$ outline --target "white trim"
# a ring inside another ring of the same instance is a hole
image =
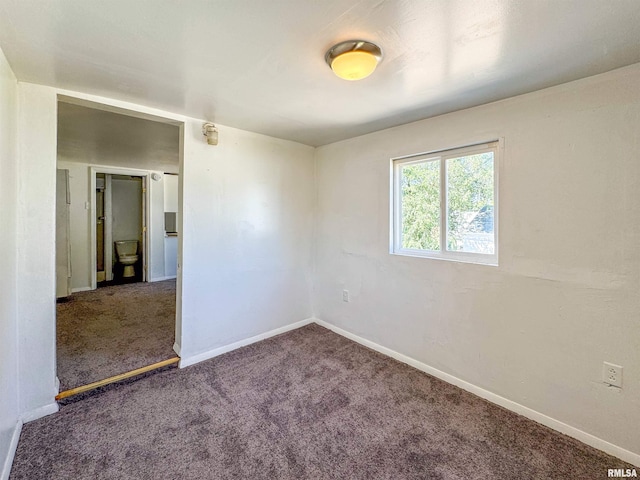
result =
[[[185,358],[181,358],[179,365],[180,368],[187,367],[206,360],[210,359],[237,349],[260,341],[289,331],[294,330],[313,323],[316,319],[309,318],[304,320],[282,327],[227,345],[195,355],[190,356]]]
[[[104,200],[104,261],[105,281],[113,281],[113,218],[112,207],[113,203],[112,194],[112,175],[109,174],[105,174],[105,188],[103,196]]]
[[[419,361],[342,329],[322,320],[314,319],[314,322],[338,334],[426,373],[465,390],[493,403],[571,437],[595,448],[617,457],[629,463],[640,467],[640,455],[613,444],[581,430],[513,401],[498,395],[447,373],[441,371]]]
[[[101,96],[75,91],[52,87],[56,92],[58,101],[70,104],[133,117],[157,122],[167,124],[179,126],[189,119],[189,117],[154,108]]]
[[[390,163],[391,168],[390,201],[390,254],[486,265],[498,267],[499,222],[499,173],[503,148],[502,144],[503,138],[491,141],[473,144],[457,148],[391,158]],[[493,229],[494,253],[488,254],[472,252],[452,251],[447,250],[448,214],[448,196],[447,161],[451,159],[488,151],[493,152],[494,231]],[[418,164],[438,161],[439,171],[439,206],[440,213],[439,224],[440,236],[439,240],[440,248],[436,251],[406,248],[402,248],[402,211],[401,186],[402,166]]]
[[[1,471],[0,472],[0,480],[9,480],[11,470],[17,449],[18,444],[22,428],[23,422],[19,419],[14,428],[13,432],[5,460]]]
[[[417,153],[407,154],[399,156],[393,157],[392,160],[405,160],[424,159],[424,157],[433,156],[440,156],[440,154],[447,153],[451,151],[460,151],[463,153],[480,148],[486,147],[488,148],[503,140],[503,137],[495,137],[494,140],[474,142],[457,146],[453,146],[442,149],[433,150]]]
[[[72,288],[71,292],[74,293],[94,290],[90,287],[92,286],[84,286],[86,287],[82,287]]]
[[[171,276],[167,276],[151,278],[147,281],[150,282],[156,282],[174,279],[175,279],[178,277],[175,275]]]
[[[448,251],[445,253],[437,251],[432,251],[413,249],[398,248],[396,251],[390,252],[392,255],[413,257],[420,258],[434,259],[462,263],[469,263],[494,267],[499,266],[497,258],[495,255],[487,254],[482,254],[466,252],[456,252]]]
[[[89,218],[90,226],[90,248],[89,252],[90,256],[90,289],[94,291],[97,287],[97,248],[96,241],[97,237],[96,216],[96,172],[94,168],[90,167],[89,171],[90,186],[89,194],[90,212]]]
[[[22,423],[28,423],[37,419],[59,412],[59,406],[55,401],[53,403],[43,406],[25,413],[21,417]]]
[[[180,351],[181,353],[181,348],[177,341],[176,341],[173,346],[173,349],[176,354],[180,357],[181,356]]]

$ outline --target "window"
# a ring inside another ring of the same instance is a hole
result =
[[[393,159],[392,253],[406,255],[445,259],[467,262],[497,265],[497,163],[498,141],[490,143],[450,150]]]

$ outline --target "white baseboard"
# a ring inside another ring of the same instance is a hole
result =
[[[314,322],[315,320],[310,318],[292,324],[269,331],[234,343],[185,358],[181,358],[179,365],[180,368],[182,368],[207,360],[242,347],[289,331],[294,330]]]
[[[178,278],[175,276],[177,275],[172,275],[174,276],[165,276],[161,277],[151,278],[148,280],[149,283],[162,281],[174,279]]]
[[[90,287],[92,286],[86,286],[84,287],[80,287],[72,288],[71,292],[74,293],[80,292],[94,290]]]
[[[181,356],[180,351],[181,351],[181,347],[180,346],[176,341],[173,346],[173,349],[175,353],[179,356]]]
[[[55,401],[53,403],[43,406],[25,413],[21,417],[22,423],[27,423],[38,419],[52,414],[58,412],[59,406]]]
[[[595,448],[617,457],[629,463],[640,467],[640,455],[613,444],[548,416],[477,386],[402,354],[351,333],[322,320],[314,319],[314,322],[338,334],[426,373],[465,390],[491,402],[578,440]]]
[[[14,428],[9,447],[4,463],[0,472],[0,480],[8,480],[10,475],[11,470],[15,456],[22,428],[23,423],[20,419]]]

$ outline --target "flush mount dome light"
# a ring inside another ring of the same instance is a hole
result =
[[[337,44],[330,48],[325,55],[325,60],[330,67],[338,77],[351,81],[365,78],[373,72],[382,58],[382,51],[378,46],[370,42],[359,40],[349,40]]]

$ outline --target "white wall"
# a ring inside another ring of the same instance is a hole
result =
[[[19,321],[18,329],[19,403],[21,414],[26,420],[54,412],[58,409],[53,397],[57,394],[55,343],[55,189],[56,161],[56,97],[48,87],[18,83],[18,166],[17,170],[18,186],[17,217],[17,313]],[[39,135],[32,135],[35,130]]]
[[[164,175],[165,182],[164,199],[164,212],[179,212],[179,180],[178,175]],[[169,278],[177,276],[178,240],[177,236],[165,236],[164,244],[165,254],[165,276]],[[176,218],[176,227],[179,222]]]
[[[72,287],[74,291],[90,289],[91,285],[91,269],[93,265],[91,261],[91,213],[85,206],[91,201],[90,174],[91,165],[75,161],[69,161],[59,157],[56,168],[69,169],[69,175],[71,203],[70,208],[70,214],[72,281]],[[151,211],[149,227],[151,238],[151,255],[149,269],[151,280],[164,278],[164,214],[163,210],[164,194],[164,176],[158,181],[149,180],[151,203]],[[94,167],[107,169],[112,167],[101,165]],[[123,167],[117,167],[120,171]],[[155,173],[151,171],[147,173]]]
[[[638,454],[640,450],[640,361],[638,318],[640,307],[640,136],[640,64],[624,69],[515,98],[406,125],[318,148],[316,153],[318,193],[317,248],[315,286],[315,313],[320,319]],[[389,255],[389,178],[391,157],[463,145],[504,136],[504,152],[500,167],[500,258],[498,267]],[[609,388],[601,382],[604,360],[624,366],[624,389]],[[342,302],[342,289],[350,290],[351,303]]]
[[[113,223],[112,228],[113,242],[125,240],[137,240],[139,243],[139,252],[143,251],[140,244],[142,241],[142,183],[141,178],[134,179],[128,178],[126,179],[114,177],[112,179],[112,211]],[[115,264],[116,258],[116,252],[112,245],[114,252],[113,260]]]
[[[180,174],[184,186],[181,224],[178,228],[182,252],[182,283],[182,337],[181,354],[184,359],[311,317],[310,284],[312,257],[314,148],[219,125],[219,146],[209,146],[202,140],[201,121],[188,119],[184,130],[185,157]]]
[[[178,188],[179,188],[178,181],[178,175],[173,175],[166,174],[164,177],[165,188],[164,191],[164,212],[178,212],[178,201],[179,197]]]
[[[21,411],[29,419],[52,411],[55,381],[55,292],[54,249],[55,229],[56,109],[57,93],[166,118],[185,124],[181,144],[184,148],[179,184],[182,190],[179,249],[182,258],[178,274],[178,309],[176,323],[177,348],[185,358],[311,317],[310,298],[312,255],[313,195],[313,148],[235,129],[220,126],[220,146],[208,146],[201,132],[202,121],[110,99],[28,84],[18,83],[20,109],[19,116],[19,202],[18,249],[20,337],[19,351],[21,380],[19,385]],[[152,197],[159,195],[159,205],[164,205],[162,190],[150,183]],[[163,220],[163,208],[159,208],[160,226]],[[79,201],[72,193],[72,207]],[[33,136],[33,128],[37,128],[40,135]],[[59,168],[69,168],[64,161]]]
[[[2,229],[0,245],[3,253],[0,257],[0,329],[0,478],[8,472],[13,451],[11,442],[19,419],[18,396],[18,367],[17,363],[18,353],[17,320],[17,257],[16,253],[17,243],[17,159],[16,144],[18,92],[17,81],[1,50],[0,51],[0,222]]]
[[[164,242],[165,264],[165,277],[170,278],[174,278],[177,276],[178,254],[178,236],[165,236]]]

